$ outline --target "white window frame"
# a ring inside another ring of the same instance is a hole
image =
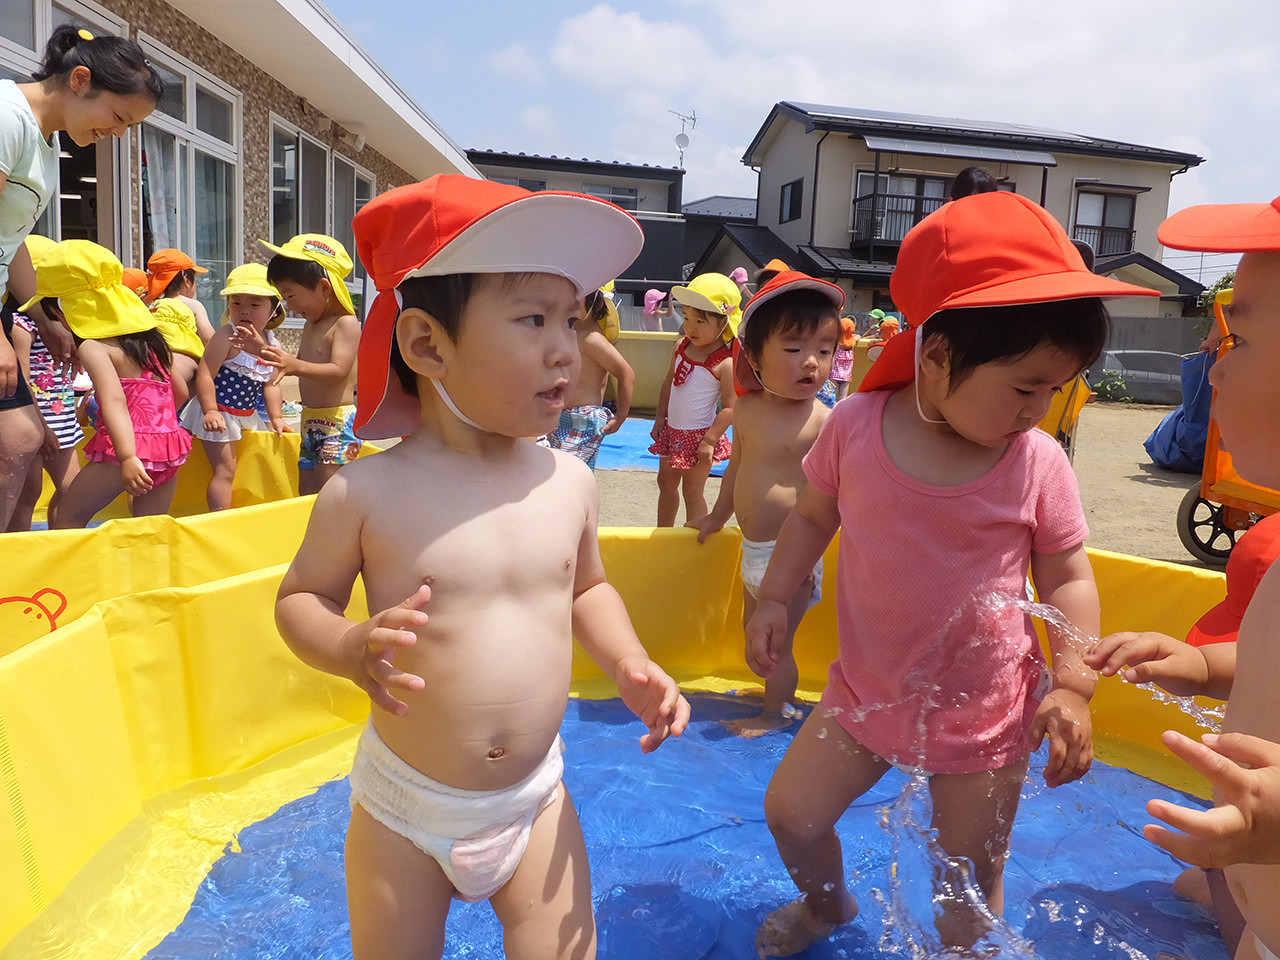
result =
[[[280,115],[272,112],[269,118],[269,134],[268,153],[273,156],[275,135],[278,130],[298,139],[305,140],[325,152],[325,223],[323,233],[334,237],[334,204],[335,162],[339,160],[353,168],[357,177],[364,179],[370,184],[370,199],[377,196],[377,179],[375,174],[351,157],[331,147]],[[351,294],[360,294],[361,282],[354,269],[345,282]],[[274,203],[268,202],[269,236],[275,237]],[[349,249],[348,253],[354,261],[358,255],[354,249]],[[272,177],[269,170],[268,189],[272,184]],[[300,201],[302,183],[300,178]]]

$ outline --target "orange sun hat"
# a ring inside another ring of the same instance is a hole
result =
[[[1160,296],[1158,291],[1110,279],[1090,272],[1061,225],[1045,209],[1016,193],[1001,191],[971,195],[946,203],[911,229],[903,239],[890,283],[891,297],[913,331],[939,311],[951,309],[1002,306],[1095,297]],[[905,386],[916,378],[915,336],[892,336],[858,388],[860,392]]]
[[[366,439],[406,436],[420,425],[420,401],[406,393],[390,370],[391,348],[400,307],[396,287],[407,278],[475,273],[550,273],[571,281],[578,299],[622,274],[639,254],[645,238],[637,221],[614,204],[582,194],[566,192],[531,192],[519,187],[453,174],[439,174],[420,182],[389,190],[367,203],[352,220],[358,255],[378,293],[362,330],[358,353],[356,435]]]
[[[208,273],[207,269],[199,266],[186,254],[176,248],[164,248],[155,251],[147,261],[147,273],[149,277],[149,286],[145,299],[148,303],[160,297],[176,275],[184,270],[191,269],[198,273]]]
[[[1157,230],[1157,238],[1162,245],[1177,249],[1210,252],[1247,252],[1280,251],[1280,196],[1268,203],[1214,204],[1189,207],[1167,218]]]

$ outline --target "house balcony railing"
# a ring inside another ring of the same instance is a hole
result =
[[[1088,243],[1097,256],[1109,256],[1131,252],[1134,248],[1135,230],[1126,228],[1075,225],[1072,238]]]
[[[881,241],[892,243],[900,242],[909,230],[944,203],[946,198],[929,196],[885,193],[878,192],[859,196],[852,201],[853,211],[852,243],[857,244]]]

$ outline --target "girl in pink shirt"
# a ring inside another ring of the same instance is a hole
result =
[[[1053,438],[1034,429],[1057,391],[1097,358],[1107,338],[1108,318],[1099,298],[1157,294],[1089,273],[1062,228],[1042,208],[1013,193],[987,193],[948,203],[912,230],[902,243],[890,292],[913,329],[889,340],[856,394],[836,406],[803,463],[809,483],[783,526],[747,631],[748,662],[761,677],[772,674],[787,625],[785,604],[839,529],[841,539],[836,584],[839,648],[820,707],[811,713],[778,767],[766,793],[765,814],[780,854],[803,897],[769,914],[756,935],[760,956],[790,956],[857,916],[858,905],[846,886],[836,822],[892,765],[912,766],[928,773],[937,840],[961,873],[971,869],[993,913],[1002,912],[1002,868],[1031,749],[1047,736],[1050,744],[1044,779],[1053,787],[1083,776],[1092,760],[1089,705],[1095,677],[1065,635],[1049,628],[1052,670],[1047,669],[1029,617],[1011,605],[982,603],[984,596],[1023,598],[1029,569],[1043,602],[1054,605],[1087,638],[1099,633],[1099,598],[1083,544],[1087,531],[1071,466]],[[950,898],[939,915],[938,928],[945,944],[968,948],[986,932],[981,911]]]

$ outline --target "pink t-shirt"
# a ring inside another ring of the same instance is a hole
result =
[[[978,609],[973,598],[990,592],[1023,599],[1031,552],[1054,554],[1082,544],[1088,532],[1070,463],[1056,441],[1037,429],[1018,436],[991,470],[973,482],[951,487],[930,486],[901,473],[889,459],[880,430],[888,390],[854,395],[837,404],[803,463],[813,487],[837,500],[841,519],[836,594],[839,649],[821,702],[855,739],[884,759],[953,775],[1002,767],[1028,755],[1026,735],[1036,704],[1032,698],[1044,661],[1029,617],[1014,608]]]

